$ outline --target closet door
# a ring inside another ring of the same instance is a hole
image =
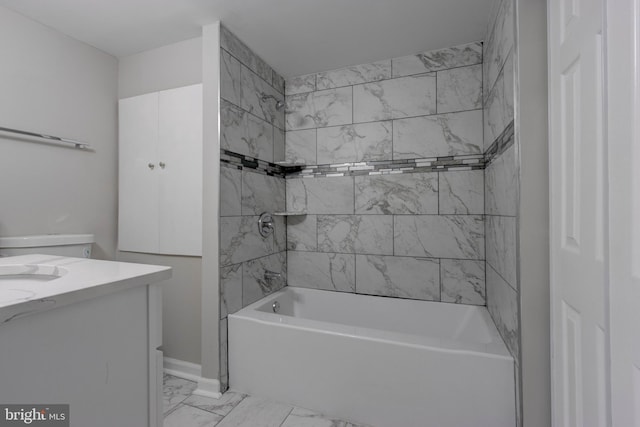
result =
[[[202,84],[159,92],[158,164],[159,187],[159,253],[200,256],[202,252],[202,139]]]
[[[158,93],[153,93],[119,100],[119,229],[118,249],[125,251],[152,252],[157,250],[159,241],[158,234],[159,223],[158,186],[157,182],[159,169],[156,155],[158,134]]]

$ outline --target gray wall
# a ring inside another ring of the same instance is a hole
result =
[[[287,231],[288,285],[346,292],[480,305],[485,305],[484,225],[482,101],[482,42],[464,45],[289,79],[286,85],[286,160],[307,163],[307,170],[287,177],[286,195],[288,211],[303,211],[308,215],[289,218]]]
[[[117,258],[121,261],[172,266],[173,270],[172,278],[163,283],[163,336],[164,356],[197,364],[201,363],[201,258],[122,252],[118,252]],[[120,58],[118,70],[118,88],[119,98],[123,98],[202,82],[202,38],[195,38],[126,57]]]
[[[277,169],[266,163],[284,159],[284,111],[276,111],[274,99],[261,100],[262,94],[272,95],[279,100],[284,100],[284,80],[228,30],[220,26],[220,71],[221,75],[220,92],[220,147],[227,152],[221,153],[220,188],[220,365],[222,386],[225,390],[228,384],[227,355],[227,314],[232,313],[283,287],[286,283],[286,227],[284,217],[275,217],[275,232],[266,238],[262,237],[257,230],[258,215],[264,212],[285,211],[285,181],[282,176],[268,175]],[[281,273],[283,280],[265,280],[264,275],[265,270]]]
[[[119,99],[157,91],[196,84],[202,82],[202,38],[198,37],[125,57],[119,58],[118,77],[118,95]]]
[[[117,139],[116,128],[117,60],[113,57],[0,6],[0,50],[2,54],[2,65],[0,69],[0,126],[50,134],[85,141],[93,146],[94,151],[83,151],[34,142],[25,142],[14,137],[0,136],[0,188],[0,236],[51,233],[93,233],[96,237],[94,252],[95,258],[114,259],[116,244],[117,192]]]
[[[550,377],[549,240],[549,219],[548,154],[547,79],[546,0],[519,0],[517,21],[518,83],[516,116],[517,142],[521,157],[520,179],[519,239],[522,352],[522,406],[523,425],[527,427],[545,427],[551,425]]]

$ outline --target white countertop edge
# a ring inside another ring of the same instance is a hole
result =
[[[10,265],[22,263],[64,266],[70,272],[61,278],[51,282],[40,283],[41,291],[35,293],[34,297],[4,303],[0,308],[0,324],[5,323],[29,315],[125,290],[140,286],[152,284],[170,278],[172,274],[171,267],[149,265],[65,257],[57,257],[49,255],[26,255],[22,256],[0,258],[0,265]],[[80,274],[74,274],[74,269],[80,264],[85,271]],[[87,269],[96,270],[96,275],[89,280]],[[125,271],[118,274],[119,267],[124,267]],[[74,276],[80,276],[82,283],[78,282]],[[51,284],[60,280],[53,287]],[[109,274],[101,276],[105,271]]]

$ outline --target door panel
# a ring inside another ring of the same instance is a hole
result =
[[[602,246],[607,236],[602,209],[603,191],[606,183],[604,174],[606,158],[602,156],[604,141],[602,137],[603,97],[601,79],[604,74],[602,59],[602,0],[563,0],[549,3],[550,171],[551,249],[552,360],[553,426],[605,426],[607,406],[607,371],[605,363],[607,328],[605,313],[606,303],[606,272]]]
[[[201,256],[202,216],[202,166],[203,162],[202,151],[202,85],[194,85],[160,92],[159,97],[159,121],[158,162],[164,164],[159,169],[160,184],[159,203],[160,210],[159,225],[159,253]]]
[[[608,244],[610,271],[610,315],[611,417],[613,426],[640,427],[640,167],[640,53],[640,0],[608,0],[607,5],[607,71],[608,105],[607,126],[609,145],[608,173],[610,178],[609,205],[609,220],[610,240]]]
[[[158,247],[158,170],[156,151],[158,132],[158,93],[151,94],[119,100],[119,196],[118,249],[124,251],[154,252]],[[148,165],[153,164],[153,170]]]

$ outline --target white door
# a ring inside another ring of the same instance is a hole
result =
[[[551,292],[553,425],[557,427],[603,426],[607,425],[607,325],[606,318],[607,284],[605,267],[607,234],[605,209],[606,185],[605,141],[603,137],[603,18],[603,0],[550,0],[549,5],[549,68],[550,126]]]
[[[608,138],[610,190],[609,195],[610,312],[611,380],[611,417],[613,427],[640,427],[640,75],[640,38],[640,0],[607,0],[607,10],[608,120]]]
[[[118,246],[119,250],[149,252],[151,248],[158,248],[158,174],[159,168],[156,154],[158,133],[158,92],[119,100],[119,201]]]
[[[159,194],[159,253],[200,256],[202,252],[202,192],[203,180],[202,169],[203,159],[202,155],[203,141],[202,85],[198,84],[159,92],[158,157],[160,185]]]

